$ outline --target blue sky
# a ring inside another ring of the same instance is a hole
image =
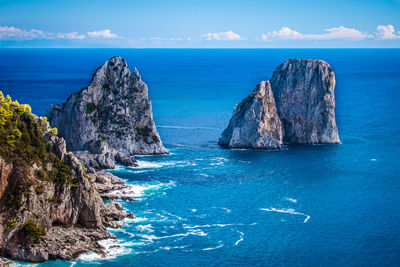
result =
[[[71,0],[67,1],[49,0],[0,0],[0,47],[156,47],[220,48],[225,47],[271,47],[275,48],[286,47],[400,47],[400,0],[329,1],[249,0],[244,1],[226,0],[136,0],[132,1],[126,0]]]

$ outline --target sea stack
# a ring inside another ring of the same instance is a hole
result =
[[[306,60],[292,59],[284,62],[278,66],[269,82],[261,82],[253,92],[236,106],[228,126],[224,131],[219,141],[220,146],[231,148],[274,149],[280,148],[282,143],[293,144],[336,144],[340,143],[335,116],[335,98],[334,94],[335,80],[334,72],[327,62],[320,60]],[[257,105],[258,101],[267,105]],[[262,91],[260,87],[266,87]]]
[[[306,60],[292,59],[284,62],[276,68],[270,81],[275,98],[278,114],[282,122],[284,133],[284,141],[293,144],[336,144],[340,143],[335,116],[335,98],[334,94],[335,82],[335,75],[331,67],[327,62],[320,60]]]
[[[96,161],[100,164],[99,168],[105,168],[113,162],[113,155],[122,162],[129,161],[128,157],[137,154],[164,154],[169,153],[162,144],[161,140],[153,119],[152,105],[148,95],[148,87],[142,80],[136,68],[131,73],[125,60],[120,57],[113,57],[97,69],[88,87],[74,93],[61,105],[52,105],[47,114],[50,124],[59,129],[59,133],[66,140],[67,148],[72,151],[80,151],[87,150],[103,159]],[[86,164],[92,161],[88,158]],[[82,158],[78,152],[77,157]]]
[[[278,116],[272,90],[269,81],[262,81],[257,86],[255,90],[247,97],[240,102],[235,108],[231,119],[228,126],[224,131],[219,141],[219,144],[224,147],[234,148],[271,149],[279,149],[282,144],[282,129],[281,122]]]

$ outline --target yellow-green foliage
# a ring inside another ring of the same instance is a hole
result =
[[[0,90],[0,155],[6,160],[10,162],[15,161],[19,164],[31,164],[36,163],[43,166],[49,163],[53,166],[52,171],[41,171],[38,176],[38,179],[52,181],[59,183],[72,182],[72,174],[70,166],[62,161],[52,153],[53,148],[52,145],[44,136],[48,126],[47,118],[43,117],[39,120],[31,113],[31,109],[29,105],[20,104],[16,101],[12,101],[11,97],[7,95],[5,98]],[[49,132],[50,135],[57,135],[57,128],[52,128]]]
[[[58,134],[58,129],[57,128],[53,128],[49,130],[49,134],[53,136],[59,135]]]
[[[35,243],[38,243],[41,238],[46,235],[46,233],[45,229],[37,226],[33,221],[34,220],[29,219],[24,225],[22,228],[23,233]]]

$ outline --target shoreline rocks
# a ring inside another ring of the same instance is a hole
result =
[[[309,60],[291,59],[284,62],[277,67],[270,81],[260,83],[255,90],[235,107],[231,120],[219,139],[219,145],[228,148],[272,149],[280,149],[283,143],[290,144],[339,144],[340,142],[335,116],[335,99],[334,95],[335,79],[334,72],[327,62],[320,60]]]
[[[122,208],[121,204],[114,202],[105,204],[98,190],[103,194],[108,194],[115,189],[127,187],[122,180],[108,173],[102,172],[92,174],[95,178],[88,175],[84,166],[74,154],[66,151],[66,143],[64,139],[57,136],[57,129],[51,128],[46,118],[40,118],[31,113],[30,107],[11,100],[10,96],[4,97],[0,91],[0,108],[9,115],[1,119],[5,126],[1,133],[0,144],[0,255],[20,261],[40,262],[55,259],[73,260],[82,253],[90,250],[105,255],[107,251],[97,242],[102,239],[115,238],[115,236],[107,232],[106,227],[120,227],[118,221],[135,215],[126,213]]]

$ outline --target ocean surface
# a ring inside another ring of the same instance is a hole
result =
[[[133,194],[140,202],[121,202],[126,209],[135,213],[137,218],[122,221],[123,229],[109,230],[119,238],[117,243],[111,240],[102,241],[109,251],[109,258],[103,259],[92,253],[83,254],[77,261],[50,261],[36,266],[213,266],[217,265],[280,266],[400,266],[400,49],[390,49],[168,49],[0,49],[0,90],[23,103],[30,104],[34,113],[44,116],[50,104],[61,103],[73,92],[87,86],[95,69],[113,56],[119,55],[126,59],[131,69],[137,67],[149,89],[155,120],[163,142],[172,155],[139,157],[141,167],[132,169],[120,167],[110,171],[134,186]],[[228,123],[234,106],[252,91],[259,81],[269,79],[277,65],[289,58],[323,59],[330,63],[336,75],[336,112],[341,145],[293,145],[274,152],[221,149],[217,145],[219,136]]]

